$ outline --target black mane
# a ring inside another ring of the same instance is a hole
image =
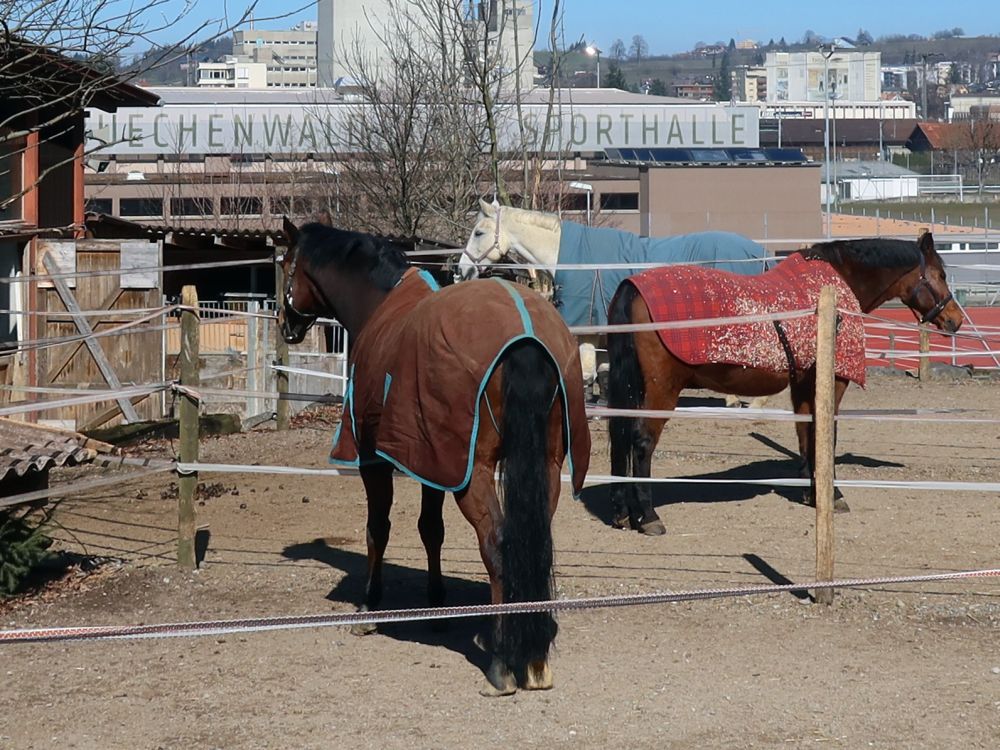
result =
[[[298,248],[301,258],[317,269],[333,265],[339,270],[365,273],[373,284],[384,291],[393,289],[409,265],[404,250],[390,240],[363,233],[338,229],[314,222],[303,225],[299,230]]]
[[[811,260],[823,260],[836,264],[851,262],[861,266],[888,268],[913,267],[920,263],[921,251],[916,241],[890,239],[859,239],[855,240],[839,240],[821,243],[800,251],[804,258]]]

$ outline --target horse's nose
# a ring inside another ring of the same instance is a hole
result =
[[[946,332],[951,333],[958,332],[961,322],[950,318],[945,320],[942,327]]]
[[[458,267],[458,276],[461,281],[467,281],[475,278],[478,274],[478,270],[474,263],[468,262],[461,262]]]

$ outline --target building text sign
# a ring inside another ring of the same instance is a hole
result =
[[[362,104],[323,104],[295,107],[239,104],[232,106],[165,106],[161,108],[123,108],[113,114],[91,110],[87,119],[88,149],[105,154],[142,154],[337,153],[351,152],[350,123]],[[517,123],[513,108],[506,111],[503,148],[518,149],[522,136],[534,152],[599,151],[608,148],[638,148],[661,147],[692,148],[753,147],[759,146],[759,112],[755,106],[681,105],[657,106],[629,105],[580,105],[554,110],[550,116],[543,105],[523,105],[521,127]]]

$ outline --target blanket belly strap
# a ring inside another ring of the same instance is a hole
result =
[[[780,320],[774,320],[773,323],[780,342],[788,363],[788,371],[790,379],[794,377],[797,371],[794,352],[786,332]]]

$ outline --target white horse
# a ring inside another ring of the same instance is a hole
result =
[[[496,205],[480,199],[480,213],[458,265],[458,275],[463,281],[475,278],[482,270],[507,258],[532,270],[554,269],[558,265],[563,222],[555,214]],[[599,336],[578,336],[582,343],[581,358],[584,363],[584,381],[589,385],[594,383],[601,368],[607,368],[607,364],[598,365],[594,352],[599,345]],[[740,396],[726,395],[726,406],[738,407],[742,405]],[[767,400],[767,396],[751,400],[750,408],[762,408]]]

